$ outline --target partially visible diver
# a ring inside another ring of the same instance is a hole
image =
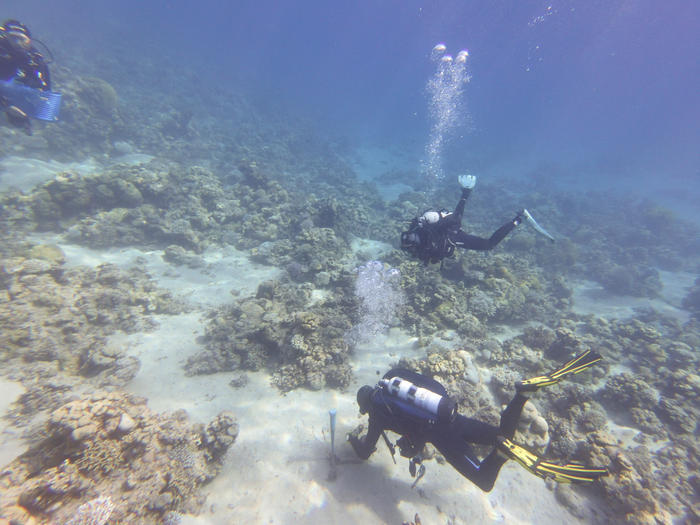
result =
[[[51,91],[51,84],[49,68],[42,54],[34,47],[30,31],[25,25],[15,19],[8,19],[0,27],[0,110],[4,111],[9,123],[31,135],[30,117],[52,121],[57,120],[60,107],[60,94]]]
[[[418,258],[426,264],[442,262],[445,258],[451,257],[457,247],[467,250],[490,250],[497,246],[514,228],[526,221],[532,225],[537,231],[547,237],[551,242],[555,242],[554,238],[538,225],[526,209],[519,211],[513,219],[498,229],[487,239],[468,234],[461,230],[461,222],[467,200],[476,182],[476,177],[471,175],[461,175],[459,181],[463,188],[459,202],[454,212],[429,210],[425,212],[419,217],[413,219],[408,230],[401,234],[401,249],[406,252]]]
[[[359,438],[364,428],[361,424],[346,437],[357,455],[364,460],[368,459],[376,449],[377,442],[382,436],[393,456],[398,445],[401,456],[410,459],[409,470],[413,478],[416,474],[416,466],[420,465],[419,475],[414,486],[425,472],[422,453],[426,443],[431,443],[455,469],[485,492],[491,491],[502,467],[509,459],[513,459],[534,475],[545,479],[550,478],[561,483],[579,483],[596,480],[609,473],[605,468],[591,467],[574,463],[558,464],[539,457],[512,442],[524,406],[530,396],[540,388],[558,383],[568,375],[582,372],[603,358],[595,351],[586,351],[550,374],[516,383],[516,394],[503,412],[498,427],[458,414],[456,405],[449,397],[444,387],[435,380],[408,370],[394,369],[385,374],[375,387],[365,385],[358,390],[357,399],[361,414],[370,414],[367,434]],[[484,460],[480,461],[469,443],[495,447]],[[386,435],[387,430],[402,436],[393,446]]]

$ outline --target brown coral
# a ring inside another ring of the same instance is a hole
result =
[[[78,506],[97,495],[110,496],[114,502],[114,514],[121,523],[159,523],[163,512],[177,509],[186,512],[196,512],[203,500],[197,491],[200,485],[217,474],[227,451],[237,438],[238,428],[232,412],[223,412],[205,429],[198,425],[190,425],[183,410],[172,415],[150,413],[143,399],[120,393],[99,391],[89,396],[85,396],[54,411],[44,433],[45,437],[6,468],[0,480],[3,489],[0,493],[0,517],[20,518],[24,523],[31,515],[39,523],[63,521],[75,511]]]

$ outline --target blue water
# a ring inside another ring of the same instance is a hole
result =
[[[24,0],[5,2],[4,14],[23,19],[44,41],[103,49],[135,44],[148,53],[165,54],[180,68],[197,71],[202,82],[229,87],[246,87],[285,104],[314,119],[329,136],[347,133],[370,140],[405,144],[421,153],[428,131],[426,81],[435,70],[428,57],[435,43],[445,43],[451,53],[469,49],[469,69],[473,77],[464,94],[474,127],[470,133],[455,133],[444,162],[487,169],[505,161],[526,170],[538,161],[551,161],[576,170],[583,177],[662,176],[689,182],[700,177],[700,99],[697,95],[700,73],[697,51],[700,47],[700,3],[692,1],[513,1],[303,1],[210,2],[162,1],[67,1],[51,3]],[[72,49],[54,46],[58,61]]]
[[[525,206],[563,242],[552,248],[552,264],[540,248],[528,257],[549,276],[562,272],[565,280],[606,278],[602,288],[584,288],[575,299],[600,315],[618,316],[646,303],[648,296],[620,299],[641,281],[664,270],[665,305],[675,313],[697,275],[697,233],[679,222],[667,229],[668,214],[652,206],[657,202],[700,224],[700,2],[696,0],[392,0],[215,1],[153,0],[3,0],[0,16],[20,19],[53,52],[55,78],[97,77],[113,86],[119,96],[119,118],[131,124],[129,137],[109,118],[114,133],[101,144],[81,147],[68,139],[61,160],[83,162],[90,153],[106,165],[116,158],[114,143],[147,155],[173,154],[167,161],[204,167],[224,178],[244,177],[240,170],[255,163],[287,189],[319,194],[325,204],[309,198],[307,206],[332,209],[333,200],[367,195],[342,184],[352,173],[329,159],[337,152],[361,180],[376,179],[387,201],[407,190],[449,189],[437,195],[446,206],[455,206],[458,188],[455,175],[471,173],[480,180],[464,221],[490,232]],[[439,68],[430,51],[442,43],[452,57],[467,49],[466,69],[471,81],[460,86],[460,123],[439,143],[439,170],[447,182],[442,185],[416,184],[415,174],[426,171],[434,121],[428,84]],[[281,398],[259,374],[257,386],[267,401],[240,402],[243,432],[281,426],[276,419],[292,407],[306,409],[296,393]],[[399,236],[385,237],[417,207],[409,197],[391,206],[385,231],[372,231],[365,214],[346,236],[362,235],[362,251],[396,247]],[[371,469],[349,471],[375,500],[368,507],[393,509],[394,503],[385,494],[385,478]],[[354,392],[322,391],[339,409],[339,429],[355,422]],[[332,522],[337,509],[356,496],[338,492],[302,513],[318,512],[320,522]],[[298,211],[296,202],[277,207],[261,189],[259,220]],[[221,482],[222,486],[242,472],[236,491],[248,482],[245,469],[258,473],[242,452]],[[206,384],[209,399],[228,407],[232,402],[227,382]],[[326,213],[301,211],[299,230],[327,225]],[[282,468],[294,469],[307,460],[283,428],[281,440],[295,452]],[[238,229],[221,238],[221,244],[235,244],[255,209],[245,204]],[[238,514],[245,499],[217,486],[225,508]],[[15,136],[0,156],[30,151],[30,139]],[[275,480],[249,506],[265,514],[268,495],[279,492]],[[376,368],[393,366],[379,358],[363,362],[361,372],[375,380]],[[637,210],[612,190],[630,191],[637,197],[652,198]],[[86,135],[103,117],[73,112],[87,121],[73,127]],[[271,276],[253,260],[235,260],[244,269],[253,268],[260,279]],[[258,257],[280,239],[255,238]],[[204,317],[181,329],[189,335],[203,331]],[[138,380],[159,390],[159,382],[141,372]],[[228,265],[220,274],[222,283],[240,267]],[[169,269],[161,280],[188,281]],[[575,265],[577,254],[567,236],[580,245],[584,257]],[[260,402],[266,411],[261,424],[253,407]],[[172,389],[188,391],[177,375]],[[651,209],[646,226],[635,224]],[[336,188],[320,187],[324,175]],[[149,152],[153,144],[173,149]],[[196,345],[189,339],[181,345],[189,351]],[[429,273],[425,291],[436,283]],[[424,504],[440,509],[437,498]],[[494,209],[475,221],[487,206]],[[494,498],[485,507],[499,508]],[[430,297],[443,289],[420,293]],[[615,286],[615,279],[633,284]]]

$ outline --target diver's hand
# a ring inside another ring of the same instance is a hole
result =
[[[470,175],[460,175],[459,177],[459,181],[463,188],[468,189],[473,189],[476,183],[476,176]]]
[[[8,121],[12,126],[23,129],[27,135],[31,135],[31,126],[30,121],[27,115],[21,110],[15,106],[8,106],[4,108]]]
[[[355,441],[359,441],[359,436],[362,432],[364,429],[364,425],[361,424],[352,431],[347,433],[346,440],[346,441],[350,442]]]

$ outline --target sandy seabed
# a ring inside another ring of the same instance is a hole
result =
[[[372,523],[400,524],[418,514],[423,524],[488,524],[561,523],[582,522],[572,516],[540,478],[533,477],[512,461],[505,465],[493,491],[486,495],[448,465],[426,462],[427,474],[413,490],[407,459],[398,457],[396,466],[382,443],[369,462],[339,464],[335,481],[329,481],[331,441],[328,410],[335,408],[338,412],[335,452],[340,460],[356,460],[344,434],[367,421],[358,414],[354,393],[362,384],[372,384],[402,356],[415,357],[425,353],[405,331],[395,329],[372,345],[359,348],[354,357],[355,384],[347,391],[299,389],[282,395],[271,383],[267,372],[248,373],[248,384],[237,389],[229,385],[236,372],[185,378],[183,364],[202,347],[197,341],[204,332],[203,310],[175,316],[155,315],[160,326],[154,332],[112,336],[142,362],[140,372],[125,390],[147,398],[150,409],[157,412],[185,409],[193,422],[209,423],[221,410],[232,410],[237,416],[241,432],[220,474],[202,490],[209,496],[200,516],[183,516],[182,524],[276,523],[343,524]],[[246,295],[254,294],[258,284],[279,274],[279,270],[251,263],[245,254],[231,248],[207,254],[208,273],[178,267],[175,271],[161,259],[162,252],[142,252],[132,249],[95,251],[61,243],[59,239],[43,237],[38,241],[58,243],[67,255],[67,265],[97,265],[106,261],[126,267],[139,256],[160,285],[200,306],[217,305],[231,300],[231,289]],[[651,302],[611,296],[594,283],[582,283],[575,291],[576,308],[580,313],[594,312],[600,316],[623,318],[632,314],[632,308]],[[685,318],[686,313],[676,309],[695,276],[664,273],[665,295],[651,304],[664,313]],[[0,463],[7,464],[26,449],[15,430],[0,419]],[[23,390],[19,383],[0,381],[0,410],[4,411]],[[619,439],[630,440],[637,431],[611,424],[611,430]],[[479,370],[483,380],[489,376],[488,369]]]

